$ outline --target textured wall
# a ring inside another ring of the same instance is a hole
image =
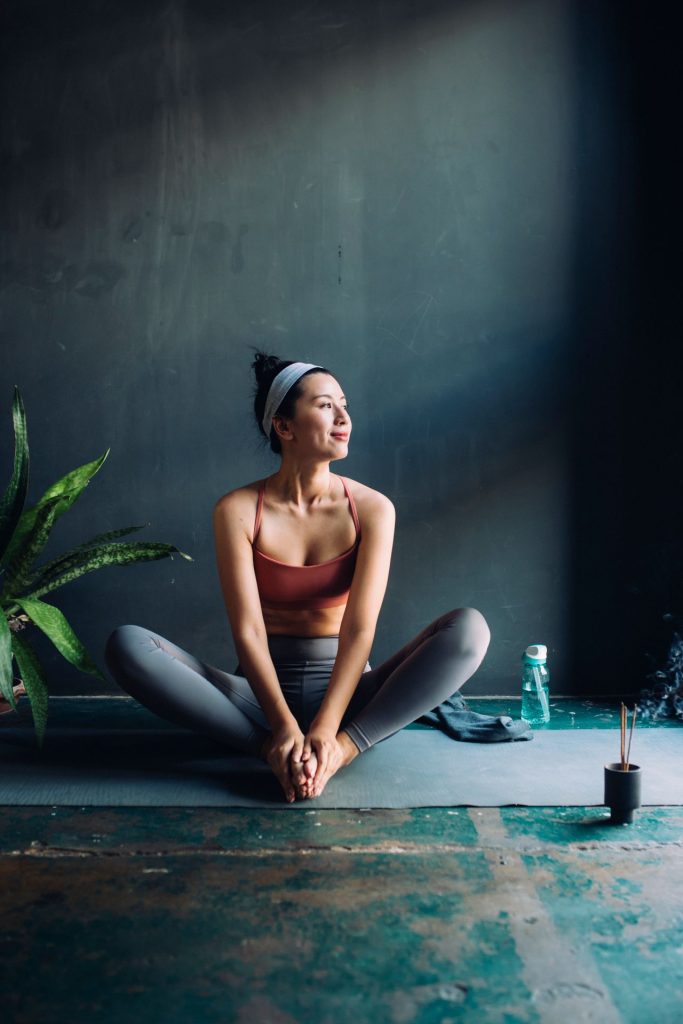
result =
[[[251,410],[250,345],[330,366],[350,399],[354,431],[349,457],[332,468],[388,493],[399,513],[393,567],[371,662],[376,665],[438,614],[453,606],[474,605],[491,624],[493,640],[470,691],[516,693],[521,652],[529,642],[548,643],[555,692],[591,692],[603,665],[578,653],[593,601],[601,611],[601,657],[629,669],[613,572],[623,553],[613,513],[627,469],[619,452],[625,390],[591,378],[612,362],[619,322],[595,286],[596,275],[623,292],[629,271],[630,108],[622,89],[628,61],[611,4],[580,6],[558,0],[500,3],[323,2],[315,4],[170,2],[137,4],[7,4],[4,16],[1,228],[2,480],[9,476],[12,384],[18,383],[26,403],[32,459],[31,500],[61,474],[111,448],[109,459],[78,503],[55,528],[48,556],[103,530],[149,521],[141,537],[175,543],[195,558],[101,570],[52,595],[98,660],[109,630],[123,621],[146,624],[204,659],[231,669],[236,662],[214,564],[210,508],[221,493],[276,470],[277,459],[261,450]],[[39,642],[56,693],[91,692],[96,686]],[[586,502],[586,481],[598,502]]]

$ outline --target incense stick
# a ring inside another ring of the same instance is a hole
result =
[[[629,739],[628,748],[626,758],[626,771],[630,770],[630,751],[637,711],[636,705],[634,703]]]
[[[621,771],[625,770],[625,743],[626,721],[625,712],[626,714],[626,707],[622,700],[620,710],[620,747]]]

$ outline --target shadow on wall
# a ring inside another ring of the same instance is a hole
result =
[[[409,59],[424,32],[428,40],[444,31],[469,38],[507,12],[503,0],[463,0],[455,8],[449,0],[422,0],[418,9],[412,0],[396,0],[372,5],[356,0],[302,5],[298,10],[273,0],[237,0],[228,6],[201,0],[149,0],[142,9],[135,0],[123,0],[114,6],[95,7],[86,0],[71,2],[68,14],[51,4],[5,0],[1,19],[0,52],[9,85],[55,105],[51,116],[39,115],[40,132],[28,134],[18,155],[25,172],[34,163],[57,162],[74,146],[96,148],[116,133],[129,142],[120,152],[118,170],[134,169],[135,141],[145,137],[159,120],[160,107],[165,107],[164,121],[174,117],[171,109],[193,105],[241,108],[248,122],[251,108],[271,92],[277,95],[289,125],[292,109],[286,114],[288,97],[316,85],[316,102],[342,78],[374,63],[379,50],[391,45],[393,59]],[[39,82],[48,76],[56,85],[46,93]],[[263,126],[255,122],[252,129],[257,136]],[[36,77],[35,68],[42,67],[45,75]]]

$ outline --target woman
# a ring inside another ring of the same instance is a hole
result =
[[[330,473],[330,462],[347,457],[352,426],[347,401],[335,376],[317,364],[283,361],[258,351],[252,365],[257,381],[253,402],[257,423],[281,462],[275,474],[224,494],[212,509],[218,573],[239,662],[233,674],[204,663],[154,632],[133,624],[116,628],[107,641],[105,660],[112,675],[126,691],[159,715],[267,760],[289,800],[319,796],[332,776],[361,753],[395,733],[454,694],[478,668],[488,648],[491,633],[482,614],[474,608],[458,608],[442,614],[374,670],[368,660],[388,579],[395,523],[395,507],[385,495],[361,483]]]

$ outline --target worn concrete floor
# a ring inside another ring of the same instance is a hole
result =
[[[643,808],[633,825],[610,826],[606,808],[454,808],[316,810],[313,803],[305,809],[189,808],[5,807],[0,822],[0,978],[0,1021],[12,1024],[133,1021],[172,1024],[365,1024],[430,1024],[512,1022],[679,1024],[683,1019],[683,807]],[[598,701],[556,707],[555,725],[571,712],[577,727],[615,724],[617,712]]]

